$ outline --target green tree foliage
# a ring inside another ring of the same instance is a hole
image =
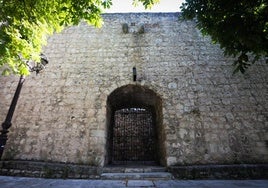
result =
[[[182,11],[182,17],[185,19],[197,19],[197,26],[204,35],[210,35],[214,43],[219,43],[222,49],[224,49],[225,55],[237,57],[234,63],[235,68],[233,72],[242,72],[243,74],[248,67],[261,57],[265,57],[267,64],[268,52],[268,0],[186,0],[181,7]]]
[[[153,4],[154,6],[155,4],[160,2],[160,0],[133,0],[133,5],[136,6],[140,3],[142,3],[145,8],[145,9],[149,9],[152,8]]]
[[[62,31],[65,27],[78,24],[82,20],[86,21],[89,24],[100,28],[102,24],[101,12],[105,9],[112,7],[112,0],[0,0],[0,68],[4,74],[13,73],[15,74],[26,75],[30,73],[27,67],[27,62],[31,61],[40,62],[40,57],[42,46],[46,44],[48,36],[53,34],[53,33]],[[141,2],[146,8],[150,8],[154,3],[160,0],[133,0],[134,3]]]

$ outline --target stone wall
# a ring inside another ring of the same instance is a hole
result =
[[[49,178],[78,179],[123,179],[129,178],[136,179],[160,179],[173,177],[176,179],[243,179],[268,179],[268,164],[244,164],[222,165],[202,165],[180,166],[171,166],[166,169],[165,167],[153,166],[140,166],[137,168],[133,168],[133,166],[114,166],[100,167],[84,165],[56,163],[29,161],[0,161],[0,175],[5,176],[16,176]],[[173,175],[169,175],[163,174],[166,170]],[[158,172],[155,175],[154,172]],[[109,178],[110,173],[112,174]]]
[[[233,59],[224,56],[218,45],[211,44],[210,39],[202,36],[196,28],[194,22],[178,21],[179,13],[141,13],[137,14],[103,14],[104,24],[100,30],[82,23],[78,26],[65,29],[62,33],[53,35],[49,40],[44,52],[50,61],[48,67],[42,74],[28,76],[24,85],[13,120],[13,125],[10,132],[3,159],[48,161],[102,166],[106,164],[109,123],[107,112],[107,98],[115,89],[128,85],[136,85],[154,92],[160,97],[162,102],[157,119],[161,128],[158,135],[161,142],[161,165],[214,164],[257,163],[268,163],[268,140],[268,78],[267,73],[268,67],[262,62],[256,64],[244,75],[232,75],[232,68]],[[18,77],[2,77],[0,79],[0,120],[3,121],[15,90]],[[137,70],[137,82],[133,81],[132,70],[135,66]]]

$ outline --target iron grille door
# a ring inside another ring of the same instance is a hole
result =
[[[117,110],[115,113],[114,120],[115,120],[112,134],[113,144],[112,162],[115,164],[127,164],[132,162],[136,163],[156,162],[155,141],[155,131],[153,125],[153,116],[151,111],[146,109],[140,108],[124,108],[126,109]]]

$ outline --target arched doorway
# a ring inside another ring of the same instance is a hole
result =
[[[107,125],[108,129],[107,140],[107,149],[106,164],[151,164],[164,164],[165,151],[163,146],[164,136],[162,126],[162,105],[161,98],[153,91],[145,87],[134,85],[126,85],[115,90],[108,96],[107,103]]]

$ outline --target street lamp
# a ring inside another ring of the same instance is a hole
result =
[[[25,80],[25,76],[21,75],[19,81],[13,98],[8,112],[5,120],[2,124],[2,128],[0,136],[0,160],[2,157],[2,155],[8,138],[7,137],[8,129],[11,127],[12,123],[11,124],[12,119],[16,106],[20,93],[22,87]],[[39,63],[31,62],[27,62],[28,67],[30,72],[36,72],[36,74],[37,74],[44,69],[46,64],[48,64],[48,61],[44,54],[41,54],[41,62]]]

